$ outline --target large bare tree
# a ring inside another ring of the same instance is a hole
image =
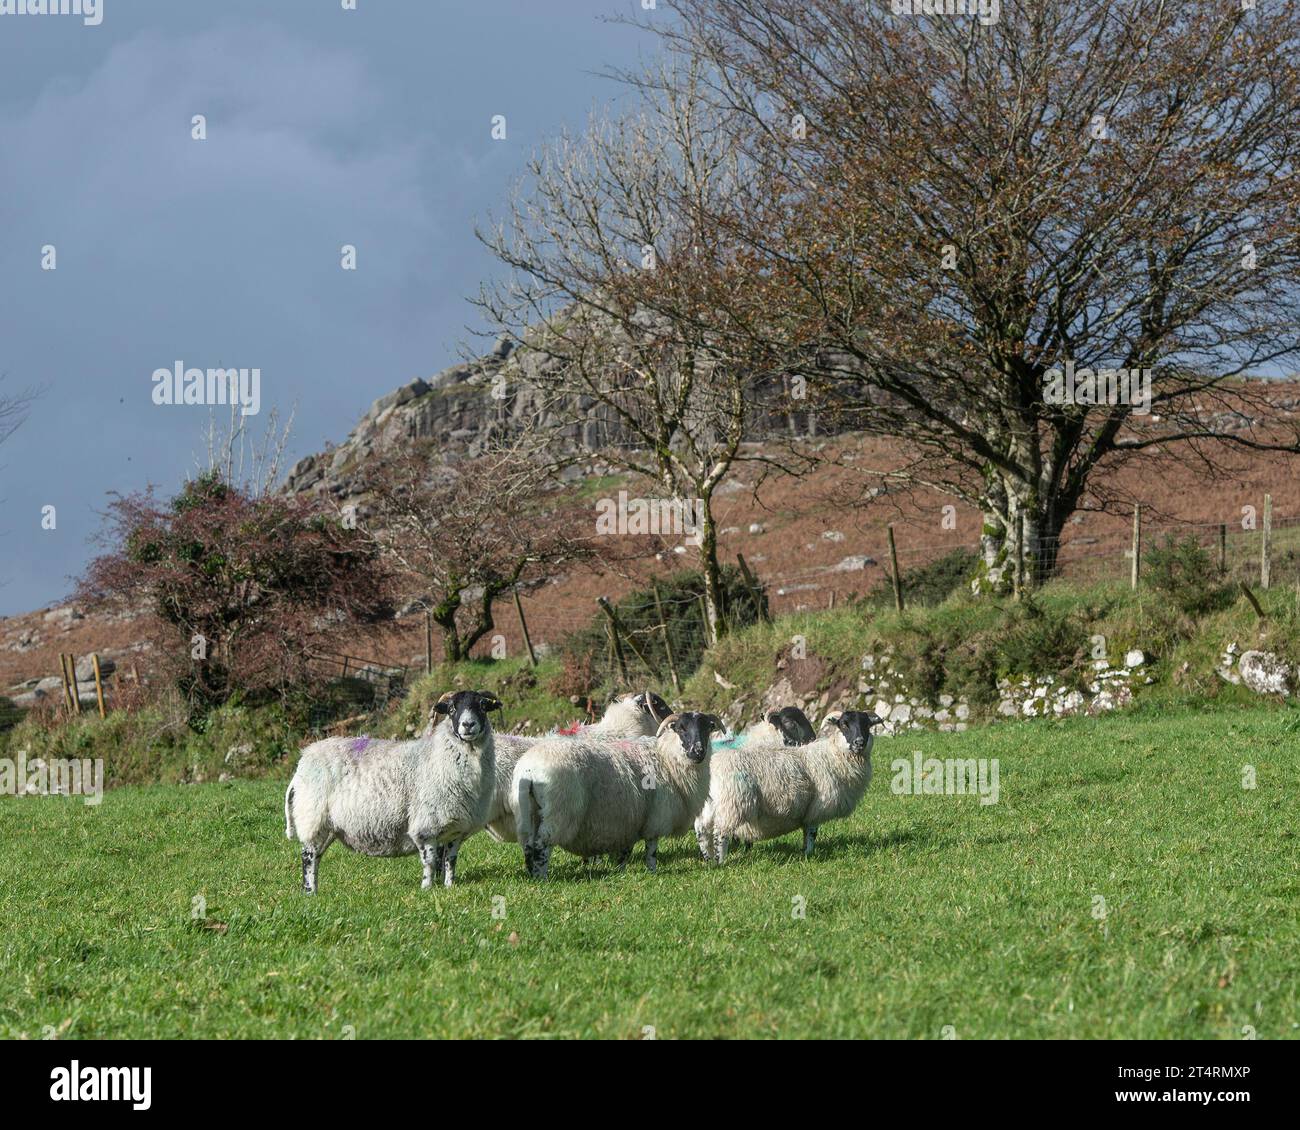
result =
[[[785,345],[824,378],[825,392],[850,406],[860,428],[904,440],[914,459],[881,472],[966,499],[983,511],[985,561],[998,583],[1041,578],[1052,570],[1063,525],[1074,510],[1094,504],[1093,472],[1146,450],[1180,451],[1212,470],[1228,448],[1297,450],[1299,436],[1270,422],[1268,396],[1241,376],[1286,372],[1300,348],[1297,148],[1300,143],[1300,6],[1263,0],[1252,11],[1233,0],[1189,4],[1147,0],[1003,0],[998,21],[910,14],[914,6],[856,0],[667,0],[680,18],[650,20],[672,52],[690,59],[747,173],[715,218],[750,269],[736,280],[766,299],[772,346]],[[1057,369],[1147,371],[1152,378],[1149,416],[1137,395],[1087,404],[1087,394],[1044,395]],[[1218,420],[1226,412],[1239,426],[1226,434]]]

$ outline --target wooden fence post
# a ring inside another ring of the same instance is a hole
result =
[[[656,674],[656,669],[641,650],[630,632],[622,624],[615,609],[609,603],[606,598],[602,597],[597,599],[610,619],[618,635],[629,647],[651,675]]]
[[[59,655],[61,667],[61,680],[64,693],[64,703],[69,716],[73,713],[73,706],[72,695],[69,684],[69,679],[67,667],[67,654],[60,652]]]
[[[1260,585],[1262,590],[1270,589],[1271,575],[1270,544],[1271,540],[1272,512],[1271,493],[1264,496],[1264,506],[1261,543],[1261,554]]]
[[[891,566],[891,570],[896,609],[900,612],[904,611],[904,601],[898,564],[893,524],[888,524],[887,529],[888,544]]]
[[[93,668],[99,714],[102,719],[106,717],[106,712],[102,680],[99,661],[97,653],[92,653],[91,657]]]
[[[78,714],[81,714],[80,694],[75,671],[75,655],[68,653],[67,661],[68,663],[68,677],[71,687],[71,693],[74,711]]]
[[[1133,519],[1131,579],[1131,589],[1137,591],[1139,587],[1140,575],[1141,543],[1141,504],[1135,504]]]
[[[737,560],[739,568],[756,604],[756,609],[761,620],[766,623],[771,624],[773,619],[763,603],[761,591],[742,554],[737,552]]]
[[[539,664],[531,641],[517,586],[513,586],[514,601],[524,642],[530,659],[531,666],[535,667]]]
[[[626,661],[621,642],[617,624],[617,620],[607,599],[603,596],[597,598],[597,603],[607,618],[607,625],[613,650],[622,681],[627,686],[631,685],[627,669]]]
[[[1225,522],[1219,525],[1218,548],[1218,555],[1219,571],[1221,575],[1227,573],[1227,526]]]
[[[669,672],[675,690],[680,692],[681,687],[670,637],[663,609],[657,581],[652,583],[659,624],[662,633]]]
[[[426,646],[426,675],[433,673],[433,635],[431,610],[425,608]]]

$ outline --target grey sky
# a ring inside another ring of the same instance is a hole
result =
[[[596,73],[654,49],[645,36],[601,17],[641,14],[639,0],[362,0],[349,12],[336,0],[104,0],[102,25],[87,28],[78,16],[0,16],[0,366],[8,387],[46,386],[28,421],[0,450],[0,615],[25,611],[62,598],[87,558],[107,491],[175,487],[193,467],[208,409],[153,404],[151,373],[182,359],[188,367],[260,367],[262,413],[298,407],[288,463],[343,437],[372,399],[418,376],[429,376],[454,360],[478,319],[465,299],[495,267],[472,237],[473,222],[499,203],[532,147],[622,92]],[[358,271],[340,270],[341,245],[358,247]],[[190,139],[193,115],[207,115],[208,141]],[[494,114],[506,115],[508,140],[490,138]],[[41,270],[41,247],[57,248],[57,271]],[[57,529],[41,529],[41,507],[57,506]]]

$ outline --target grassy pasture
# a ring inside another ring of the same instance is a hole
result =
[[[518,849],[477,836],[462,850],[456,889],[420,891],[417,859],[374,860],[332,848],[321,862],[321,895],[300,894],[296,848],[283,838],[282,781],[133,787],[110,791],[97,808],[70,797],[0,799],[0,1036],[133,1037],[612,1037],[852,1037],[938,1038],[950,1024],[959,1038],[1239,1037],[1249,1025],[1264,1039],[1300,1034],[1300,841],[1296,840],[1300,713],[1263,705],[1207,711],[1149,709],[1095,720],[1036,721],[952,734],[920,734],[876,741],[874,783],[853,819],[824,827],[815,860],[804,862],[795,835],[734,856],[723,869],[705,868],[686,839],[661,847],[659,874],[646,874],[638,852],[625,875],[557,853],[547,885],[524,878]],[[998,758],[1000,800],[895,794],[889,763],[919,750],[929,757]],[[1254,766],[1256,788],[1243,788],[1244,766]]]

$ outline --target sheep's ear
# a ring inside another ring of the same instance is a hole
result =
[[[703,716],[710,727],[712,732],[724,732],[726,728],[724,723],[719,716],[711,714],[707,714]]]
[[[503,705],[499,698],[492,694],[487,692],[479,692],[479,705],[484,711],[489,712],[501,709]]]
[[[455,692],[445,692],[435,704],[433,708],[434,712],[440,714],[449,714],[451,709],[451,701]]]
[[[773,726],[778,726],[780,719],[780,715],[779,711],[770,711],[766,716],[766,721]]]

